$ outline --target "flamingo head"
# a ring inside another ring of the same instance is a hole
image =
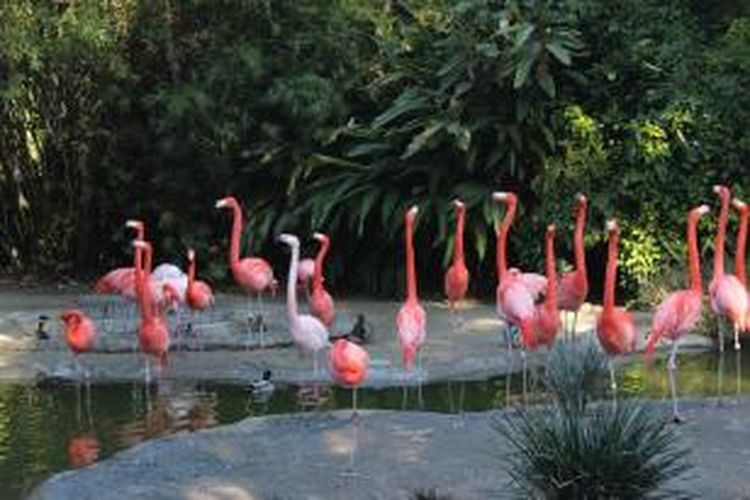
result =
[[[287,233],[283,233],[277,237],[278,241],[289,246],[293,248],[299,248],[300,243],[298,237],[292,234]]]
[[[609,232],[614,232],[619,230],[619,228],[618,223],[616,219],[611,219],[606,222],[606,230]]]
[[[64,311],[60,316],[60,320],[67,326],[73,326],[78,324],[83,320],[84,314],[82,311],[73,309]]]
[[[556,229],[556,228],[555,224],[549,224],[547,227],[546,232],[547,236],[554,236]]]
[[[714,193],[718,195],[721,199],[727,198],[727,199],[731,197],[731,192],[729,188],[723,185],[714,185],[713,188]]]
[[[499,191],[497,192],[493,192],[492,197],[493,201],[502,202],[508,204],[513,204],[517,202],[517,195],[511,192],[505,192]]]
[[[452,203],[457,209],[461,209],[465,208],[465,206],[464,202],[457,198],[453,200]]]
[[[693,209],[694,213],[698,216],[701,216],[706,214],[709,213],[710,209],[709,205],[703,204]]]
[[[195,253],[194,249],[190,248],[189,248],[187,253],[187,257],[188,261],[193,262],[195,259]]]
[[[744,202],[740,200],[737,198],[733,198],[732,203],[734,207],[738,212],[743,213],[747,211],[748,209],[748,205]]]
[[[587,208],[588,202],[588,198],[582,193],[578,193],[576,196],[577,203],[576,208],[576,213],[580,214],[585,212]]]
[[[131,219],[126,221],[125,226],[130,229],[133,229],[137,231],[143,231],[144,227],[144,223],[140,220],[135,219]]]
[[[322,243],[325,242],[329,241],[329,238],[326,234],[318,232],[313,233],[313,238]]]
[[[215,208],[219,209],[224,208],[229,208],[237,205],[237,203],[236,199],[232,196],[228,196],[226,197],[216,201]]]

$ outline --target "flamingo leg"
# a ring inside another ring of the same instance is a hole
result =
[[[735,351],[740,351],[741,347],[741,345],[739,341],[739,326],[736,322],[734,325],[734,347]]]
[[[423,409],[424,405],[422,389],[423,370],[422,363],[422,359],[421,348],[417,353],[418,377],[418,402],[420,409]]]
[[[742,392],[741,391],[741,350],[737,349],[736,351],[736,389],[738,400]]]
[[[719,353],[719,358],[717,366],[717,406],[722,406],[723,384],[724,360],[724,353],[721,349]]]
[[[719,349],[723,354],[724,348],[724,341],[723,322],[721,317],[717,317],[717,334],[719,338]]]
[[[616,409],[617,393],[617,385],[614,368],[611,356],[608,360],[608,367],[610,375],[610,384],[612,393],[613,401],[613,405]]]
[[[508,346],[508,363],[509,365],[506,371],[506,406],[510,404],[511,380],[511,376],[512,370],[510,369],[512,361],[512,353],[513,347],[512,342],[512,338],[509,331],[509,324],[505,330],[506,338]]]
[[[252,336],[255,331],[256,316],[253,314],[252,299],[249,298],[248,301],[247,331],[247,338],[245,346],[246,350],[250,348]]]
[[[527,404],[527,366],[526,351],[521,348],[520,353],[522,361],[522,398],[524,406],[528,405]]]
[[[264,347],[264,332],[266,327],[264,310],[263,306],[262,297],[262,293],[258,293],[257,298],[258,296],[258,301],[259,319],[258,323],[259,337],[259,347]]]
[[[676,382],[677,367],[676,358],[678,345],[676,339],[672,344],[672,348],[668,360],[667,365],[673,408],[673,421],[676,423],[682,423],[683,419],[680,415],[678,408],[677,381]]]
[[[357,387],[353,387],[352,400],[352,419],[356,419],[358,418],[357,407]]]

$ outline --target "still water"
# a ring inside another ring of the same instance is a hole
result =
[[[320,386],[314,387],[282,386],[266,397],[255,397],[241,386],[164,381],[147,393],[143,384],[94,385],[89,389],[64,386],[45,388],[15,384],[0,384],[0,499],[23,498],[40,482],[53,473],[86,465],[147,440],[180,432],[188,432],[234,422],[249,416],[329,410],[351,407],[350,391],[335,387]],[[416,388],[411,388],[405,399],[401,388],[359,390],[358,407],[372,409],[421,409],[438,412],[479,411],[503,407],[506,403],[507,379],[501,377],[483,381],[440,383],[423,386],[420,398]],[[750,355],[745,356],[738,374],[733,352],[725,355],[724,375],[720,387],[717,372],[719,358],[714,352],[680,358],[680,394],[696,396],[715,396],[720,389],[727,396],[750,390]],[[648,368],[637,362],[618,371],[619,385],[623,394],[658,398],[667,397],[669,389],[663,363]],[[520,376],[516,375],[510,381],[511,404],[521,399]],[[538,385],[531,389],[538,395],[541,389]]]

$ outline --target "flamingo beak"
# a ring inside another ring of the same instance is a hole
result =
[[[313,238],[319,241],[323,241],[325,237],[325,235],[319,232],[315,232],[313,235]]]
[[[713,188],[714,193],[718,195],[720,195],[724,187],[721,185],[714,185]]]
[[[614,231],[616,228],[617,230],[617,223],[616,219],[611,219],[606,222],[606,230],[609,231]]]
[[[697,211],[699,215],[704,215],[710,212],[710,207],[707,205],[705,204],[698,207]]]
[[[579,202],[580,203],[584,203],[587,201],[587,197],[582,193],[578,193],[576,197]]]
[[[221,199],[216,202],[215,207],[217,209],[223,208],[229,205],[226,199]]]
[[[555,224],[549,224],[547,227],[547,232],[550,233],[554,234],[556,230],[556,228]]]
[[[746,203],[736,198],[733,198],[732,203],[734,207],[738,210],[742,210],[746,208]]]
[[[195,252],[192,248],[188,250],[188,255],[187,253],[188,260],[192,261],[195,260]]]
[[[142,222],[137,220],[134,220],[130,219],[132,220],[127,220],[125,224],[126,227],[132,229],[138,229],[142,226]]]
[[[413,205],[410,209],[409,212],[411,216],[415,216],[418,214],[419,210],[418,206],[417,205]]]
[[[465,204],[459,199],[454,199],[452,202],[454,206],[458,207],[456,208],[461,208],[465,206]]]
[[[495,201],[500,201],[498,202],[506,201],[508,198],[508,193],[506,192],[494,192],[492,195],[492,199]]]

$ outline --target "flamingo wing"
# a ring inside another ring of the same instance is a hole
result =
[[[402,306],[397,315],[396,321],[397,325],[397,334],[405,365],[408,370],[412,365],[417,352],[423,343],[426,336],[426,315],[424,309],[417,303],[407,303]]]
[[[298,317],[299,335],[295,340],[302,349],[308,352],[314,353],[319,351],[330,345],[328,331],[323,323],[317,318],[311,315],[301,315]]]
[[[728,318],[733,323],[738,324],[743,330],[745,326],[745,318],[748,312],[748,294],[745,288],[736,276],[725,274],[718,279],[713,281],[709,289],[711,301],[711,307],[715,314]]]
[[[651,332],[646,342],[646,353],[652,353],[660,338],[664,337],[675,340],[680,336],[693,330],[701,318],[702,303],[700,294],[689,290],[682,290],[670,294],[658,307],[652,319]]]
[[[452,265],[445,274],[444,283],[444,288],[446,296],[451,303],[457,302],[463,299],[466,295],[468,289],[469,279],[468,271],[465,266],[456,265]]]
[[[557,289],[557,305],[560,310],[571,311],[575,311],[579,310],[585,300],[588,291],[585,277],[576,271],[567,273],[563,274]]]
[[[309,300],[309,307],[312,314],[322,321],[325,326],[330,327],[333,323],[335,313],[333,300],[330,294],[324,289],[320,288],[313,291],[313,292]]]
[[[247,291],[251,293],[261,293],[271,288],[274,281],[273,271],[270,265],[264,259],[253,257],[249,257],[241,260],[238,268],[235,274],[235,280]]]
[[[344,339],[338,339],[334,345],[329,355],[329,360],[332,374],[341,383],[348,385],[358,385],[366,378],[369,364],[369,355],[364,349],[357,345]]]
[[[534,300],[538,298],[546,291],[547,283],[547,279],[545,276],[535,273],[521,273],[519,279],[522,284],[526,287]]]

